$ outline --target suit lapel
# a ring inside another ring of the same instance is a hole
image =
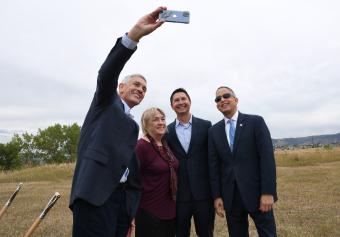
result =
[[[135,125],[137,130],[137,133],[139,133],[139,126],[137,122],[132,118],[125,113],[125,108],[121,98],[118,96],[117,96],[118,98],[116,99],[116,103],[119,105],[117,106],[121,108],[125,118],[124,119],[124,120],[129,121],[129,120],[134,122]]]
[[[221,149],[224,150],[226,150],[226,152],[228,155],[232,155],[229,144],[226,133],[226,127],[225,120],[223,119],[219,122],[217,130],[218,134],[218,138],[220,138]]]
[[[239,112],[236,128],[235,136],[234,141],[234,150],[233,148],[234,152],[233,151],[234,155],[236,153],[239,142],[239,140],[241,136],[244,129],[244,127],[246,124],[245,117],[246,119],[245,115]]]
[[[175,127],[176,125],[176,119],[171,125],[170,123],[169,130],[169,135],[171,140],[174,141],[174,146],[176,146],[178,151],[179,149],[183,156],[187,155],[186,154],[186,153],[181,144],[178,138]]]
[[[192,149],[193,145],[194,147],[194,142],[196,141],[195,137],[197,137],[198,133],[198,131],[199,127],[197,123],[198,123],[197,119],[193,116],[192,117],[191,134],[190,142],[188,150],[188,155]]]

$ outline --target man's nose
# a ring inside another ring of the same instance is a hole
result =
[[[142,94],[143,90],[142,87],[137,87],[138,92],[141,92]]]

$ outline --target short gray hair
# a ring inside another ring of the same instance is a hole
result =
[[[130,81],[131,78],[138,77],[142,78],[145,82],[147,82],[144,76],[140,74],[132,74],[125,76],[123,80],[122,79],[121,83],[126,84]]]

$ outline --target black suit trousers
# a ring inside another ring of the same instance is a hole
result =
[[[117,188],[111,195],[107,201],[101,206],[95,206],[81,199],[76,200],[73,205],[73,237],[126,237],[128,230],[130,226],[130,222],[131,218],[128,216],[126,206],[126,196],[124,188]]]
[[[213,235],[214,228],[215,212],[212,199],[196,201],[195,200],[187,201],[177,201],[177,205],[176,228],[176,237],[190,237],[191,222],[192,216],[194,219],[195,229],[198,236],[203,237],[212,237]]]
[[[138,237],[175,237],[175,219],[164,220],[160,219],[147,211],[143,209],[139,209],[137,213],[135,221],[136,225],[136,229],[135,236]]]
[[[249,230],[248,213],[253,220],[255,224],[259,237],[276,237],[276,228],[274,216],[273,211],[267,212],[261,212],[260,210],[253,212],[248,212],[245,208],[244,204],[237,186],[235,183],[234,188],[234,192],[231,212],[227,212],[226,214],[229,236],[232,237],[249,237]]]

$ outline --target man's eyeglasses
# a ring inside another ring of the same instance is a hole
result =
[[[225,99],[227,99],[235,96],[233,96],[233,95],[229,93],[226,93],[221,96],[217,96],[215,99],[216,104],[217,103],[221,101],[222,97]]]

